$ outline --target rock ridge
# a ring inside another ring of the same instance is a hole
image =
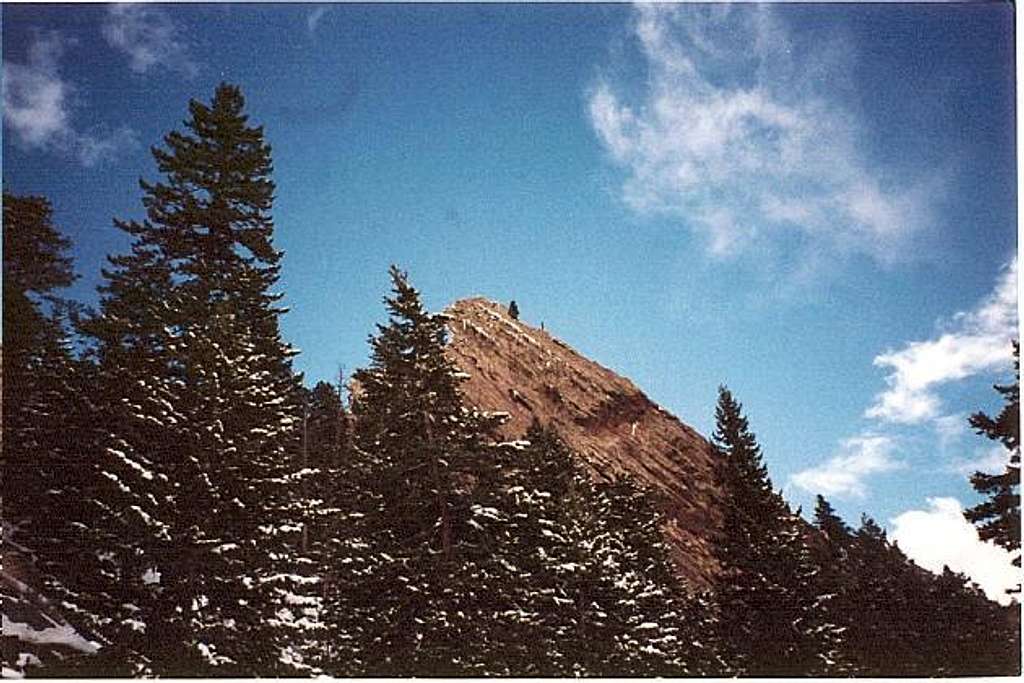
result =
[[[510,317],[505,306],[478,296],[454,302],[444,313],[450,333],[447,355],[468,376],[461,387],[468,402],[481,410],[509,413],[509,418],[502,428],[504,437],[519,438],[534,418],[556,429],[569,446],[580,455],[590,476],[612,481],[626,473],[657,491],[666,520],[664,531],[670,546],[670,553],[681,578],[694,588],[709,588],[718,570],[712,552],[715,536],[721,525],[720,491],[714,480],[712,445],[696,431],[653,402],[629,380],[585,357],[548,332]]]

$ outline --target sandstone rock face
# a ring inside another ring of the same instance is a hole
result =
[[[445,311],[450,332],[449,356],[469,376],[461,387],[468,402],[482,410],[506,412],[511,416],[502,429],[508,438],[520,438],[535,416],[541,423],[554,427],[570,447],[580,455],[592,477],[614,480],[626,473],[659,493],[666,517],[665,531],[680,576],[696,589],[709,586],[718,569],[711,552],[714,537],[721,524],[719,493],[714,481],[712,447],[705,438],[651,401],[630,381],[584,357],[548,333],[511,318],[504,306],[479,297],[456,302]]]

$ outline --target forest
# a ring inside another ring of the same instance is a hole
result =
[[[459,393],[464,374],[443,353],[448,339],[445,316],[429,312],[407,273],[393,265],[381,323],[369,338],[370,360],[348,383],[308,380],[292,368],[296,351],[281,335],[280,252],[274,245],[272,157],[262,126],[251,123],[240,88],[221,83],[209,103],[191,100],[183,128],[168,133],[153,152],[159,179],[139,181],[145,219],[114,221],[131,239],[130,252],[109,256],[95,310],[60,296],[77,276],[46,197],[3,194],[3,350],[4,544],[31,557],[39,592],[89,645],[57,652],[34,643],[4,615],[3,666],[27,675],[141,677],[250,676],[892,676],[1019,675],[1020,604],[998,605],[960,573],[932,574],[913,563],[869,515],[850,527],[821,495],[809,521],[776,491],[742,403],[721,386],[715,411],[716,478],[726,500],[714,548],[720,574],[713,588],[689,586],[677,576],[667,552],[657,494],[627,478],[600,482],[589,476],[554,428],[537,422],[516,441],[498,436],[502,415],[478,411]],[[965,513],[983,538],[1020,553],[1019,381],[995,387],[1004,406],[998,415],[972,414],[972,429],[1006,448],[1006,472],[972,477],[982,502]]]

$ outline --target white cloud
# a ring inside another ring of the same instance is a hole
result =
[[[639,96],[603,77],[590,92],[588,106],[591,123],[611,158],[629,173],[623,189],[624,200],[637,211],[675,215],[706,237],[711,254],[731,257],[753,242],[795,235],[835,251],[869,253],[881,262],[898,258],[899,246],[929,222],[928,181],[897,184],[883,180],[884,173],[871,167],[860,152],[861,124],[833,93],[835,84],[849,69],[849,61],[835,45],[796,59],[789,35],[768,5],[644,5],[637,6],[633,31],[648,74]]]
[[[806,469],[793,475],[792,482],[797,486],[811,493],[819,493],[827,495],[863,497],[865,493],[864,480],[868,475],[900,469],[905,465],[891,457],[896,445],[894,437],[878,434],[867,434],[843,440],[841,444],[840,452],[819,466]]]
[[[31,46],[26,65],[4,60],[3,82],[4,121],[19,142],[27,147],[44,148],[51,140],[64,134],[69,129],[69,114],[67,108],[68,88],[58,75],[57,65],[63,50],[58,34],[50,33],[39,36]]]
[[[962,476],[969,477],[978,471],[989,474],[1002,473],[1009,462],[1009,452],[1000,444],[994,444],[986,448],[977,449],[973,458],[956,458],[946,469]]]
[[[109,45],[124,52],[129,58],[129,69],[138,74],[144,74],[152,68],[159,66],[193,77],[198,69],[189,56],[187,44],[181,36],[181,31],[168,14],[158,7],[150,4],[123,3],[110,5],[101,33]]]
[[[945,329],[934,339],[909,343],[902,349],[881,354],[874,359],[874,365],[892,369],[885,379],[888,388],[876,396],[874,402],[865,412],[865,416],[889,422],[909,424],[920,423],[940,416],[941,402],[935,391],[939,385],[989,371],[1009,367],[1012,357],[1010,340],[1017,337],[1017,258],[1002,273],[994,291],[972,311],[958,313],[945,325]]]
[[[1020,584],[1020,570],[1012,566],[1012,553],[989,542],[983,542],[979,539],[977,531],[963,516],[963,509],[956,497],[927,498],[929,508],[925,510],[910,510],[891,520],[893,527],[890,536],[908,556],[921,566],[936,573],[941,572],[944,565],[967,575],[983,589],[989,598],[1006,604],[1010,601],[1004,590]]]
[[[327,12],[329,8],[324,6],[317,7],[307,14],[306,22],[308,31],[310,35],[314,34],[321,20]]]
[[[87,167],[92,167],[102,162],[115,160],[124,150],[133,148],[138,145],[137,133],[126,127],[122,127],[102,136],[92,135],[78,135],[77,156],[81,163]]]
[[[63,153],[76,158],[85,166],[89,167],[114,158],[124,150],[137,144],[135,133],[125,126],[111,132],[81,132],[74,127],[70,101],[74,88],[61,77],[59,66],[65,48],[58,32],[38,33],[29,48],[26,63],[3,60],[3,121],[16,143],[23,148]]]

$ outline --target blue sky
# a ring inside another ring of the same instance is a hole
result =
[[[1003,558],[978,545],[956,510],[976,501],[963,473],[992,455],[987,442],[966,429],[966,414],[1000,407],[991,383],[1008,378],[1010,338],[1017,329],[1013,15],[1007,3],[946,5],[306,5],[3,5],[4,106],[3,179],[6,190],[50,197],[58,226],[73,238],[80,280],[69,294],[92,303],[104,256],[128,247],[110,219],[140,215],[138,177],[155,177],[148,149],[185,117],[188,98],[208,99],[221,79],[241,85],[253,119],[265,125],[275,159],[277,244],[286,251],[281,287],[292,309],[282,324],[310,381],[363,365],[392,261],[407,269],[432,310],[474,293],[518,302],[524,321],[540,324],[590,357],[636,381],[651,397],[706,434],[711,432],[717,385],[726,382],[745,405],[777,486],[806,511],[819,490],[853,523],[867,510],[924,564],[947,561],[993,585],[1006,580]]]

